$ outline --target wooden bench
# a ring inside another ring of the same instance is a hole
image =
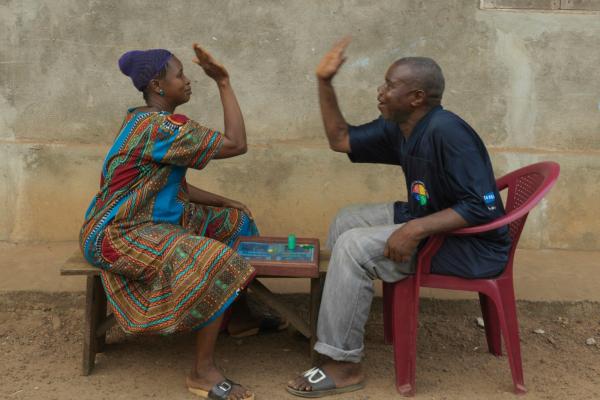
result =
[[[86,376],[90,374],[94,367],[96,354],[104,352],[106,333],[116,322],[113,313],[107,314],[107,300],[101,280],[99,269],[90,265],[78,249],[73,255],[69,257],[60,269],[61,276],[87,276],[86,291],[85,318],[83,348],[82,375]],[[259,299],[283,314],[287,319],[291,318],[290,323],[294,326],[306,337],[310,339],[311,361],[314,361],[315,354],[312,350],[316,336],[316,323],[324,276],[329,260],[329,253],[321,250],[319,267],[320,273],[320,278],[311,282],[310,327],[296,315],[291,314],[275,301],[272,295],[256,278],[249,287],[252,292],[256,294]]]

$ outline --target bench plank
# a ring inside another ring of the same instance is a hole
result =
[[[86,260],[80,250],[77,250],[74,254],[69,257],[63,265],[60,270],[60,274],[64,276],[71,275],[85,275],[92,276],[100,274],[100,269],[92,266]]]

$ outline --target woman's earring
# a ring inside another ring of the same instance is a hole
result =
[[[165,94],[163,89],[161,89],[159,90],[159,94],[162,98],[164,95]]]

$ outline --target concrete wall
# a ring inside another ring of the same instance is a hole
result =
[[[250,148],[249,154],[235,159],[212,162],[203,172],[189,171],[189,181],[202,187],[244,201],[253,209],[264,233],[323,237],[335,210],[348,203],[384,201],[405,198],[402,173],[395,167],[350,164],[345,157],[328,151],[318,111],[314,67],[333,41],[346,33],[354,36],[345,66],[335,81],[343,111],[352,124],[377,118],[376,91],[390,62],[407,55],[428,55],[439,61],[448,80],[444,105],[470,121],[489,147],[497,175],[538,160],[558,160],[563,170],[557,186],[531,216],[521,246],[536,249],[600,250],[600,212],[596,204],[600,194],[600,51],[600,13],[587,13],[479,10],[479,0],[183,1],[4,0],[0,2],[0,232],[0,241],[75,241],[88,202],[97,190],[102,159],[119,127],[127,107],[140,105],[141,97],[117,68],[117,59],[124,51],[137,48],[168,47],[183,60],[194,87],[194,98],[179,111],[214,128],[222,128],[222,115],[216,87],[192,62],[191,42],[199,41],[229,68],[246,119]]]

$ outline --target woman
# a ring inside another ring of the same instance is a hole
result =
[[[258,234],[250,213],[244,204],[202,190],[186,183],[185,176],[187,168],[201,169],[213,158],[226,158],[244,154],[247,149],[243,117],[230,82],[227,70],[198,45],[194,43],[195,62],[217,83],[224,112],[224,133],[204,127],[183,115],[174,113],[176,107],[189,101],[191,94],[190,80],[184,75],[181,62],[167,50],[128,51],[118,60],[121,71],[132,79],[134,86],[142,93],[147,105],[129,110],[118,135],[104,162],[101,177],[101,188],[89,207],[80,236],[80,244],[87,261],[102,269],[102,280],[109,302],[120,325],[126,332],[167,334],[175,332],[197,331],[197,349],[195,362],[187,381],[188,389],[201,397],[224,399],[254,399],[251,392],[225,378],[214,364],[213,353],[223,314],[254,276],[254,269],[229,247],[238,236]]]

